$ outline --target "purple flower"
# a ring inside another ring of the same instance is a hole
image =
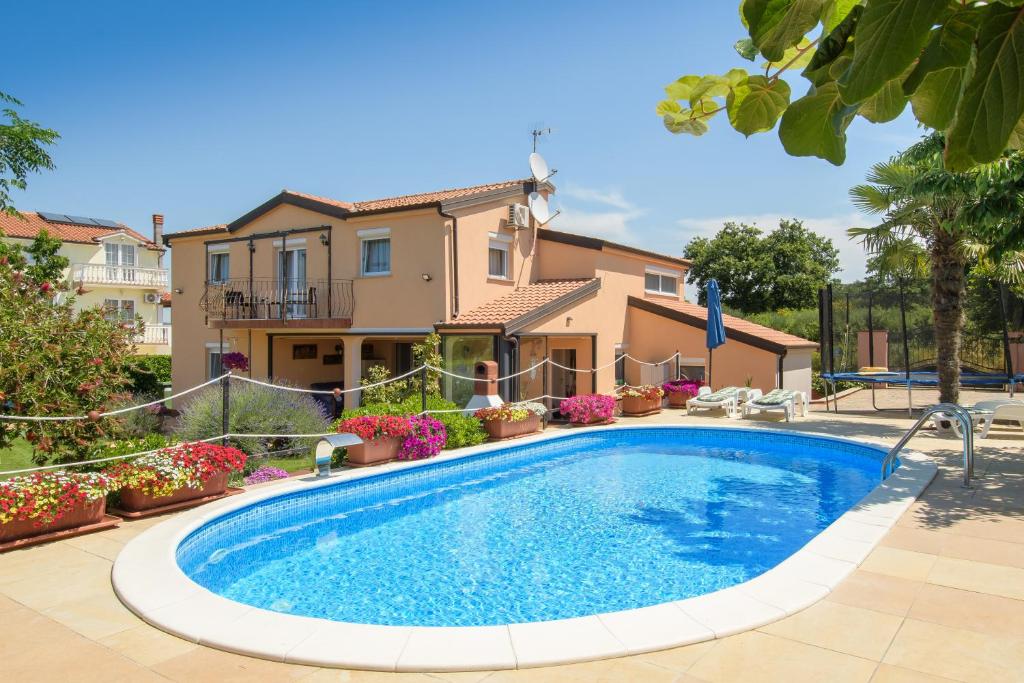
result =
[[[438,454],[443,448],[447,439],[446,429],[443,423],[427,414],[422,416],[413,416],[409,418],[410,431],[403,441],[398,456],[399,460],[414,460],[432,457]]]
[[[269,466],[261,466],[244,478],[245,485],[250,485],[259,484],[289,477],[289,473],[280,468]]]

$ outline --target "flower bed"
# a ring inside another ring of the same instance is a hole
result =
[[[538,431],[541,427],[541,420],[547,412],[547,407],[542,404],[533,402],[514,404],[506,404],[494,407],[482,408],[475,412],[474,416],[480,420],[492,441],[508,439],[526,435]]]
[[[410,430],[403,440],[398,455],[399,460],[415,460],[429,458],[437,455],[445,445],[447,438],[447,434],[445,426],[441,421],[428,415],[409,417],[409,424]]]
[[[0,543],[7,542],[96,523],[104,519],[106,494],[117,485],[111,477],[100,473],[71,473],[63,471],[50,472],[39,472],[26,476],[0,481]]]
[[[120,509],[130,512],[138,512],[222,494],[226,491],[228,475],[232,472],[243,470],[247,455],[235,448],[199,442],[181,444],[116,465],[107,472],[119,483]]]
[[[672,380],[664,383],[661,387],[667,396],[668,400],[669,406],[675,408],[685,408],[687,401],[698,394],[700,388],[704,383],[699,380],[682,379]]]
[[[398,457],[402,444],[411,431],[409,418],[385,415],[366,415],[340,420],[335,428],[338,433],[351,433],[361,438],[364,443],[347,447],[347,462],[354,466],[364,466],[378,464],[394,460]]]
[[[593,394],[595,395],[579,395],[562,400],[559,406],[559,412],[568,419],[574,425],[600,424],[609,422],[613,418],[616,402],[615,396]]]
[[[631,416],[642,416],[660,413],[662,399],[665,393],[661,387],[650,385],[642,385],[640,386],[623,388],[619,394],[622,399],[622,410],[624,415]]]
[[[276,467],[263,465],[257,468],[248,475],[244,477],[244,483],[248,486],[265,483],[286,478],[290,476],[286,470]]]

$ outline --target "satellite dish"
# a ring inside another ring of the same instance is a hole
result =
[[[536,192],[532,192],[529,196],[528,202],[530,213],[539,224],[543,225],[550,221],[552,217],[550,211],[547,199],[543,196]]]
[[[542,156],[536,152],[532,152],[529,157],[529,163],[532,175],[535,181],[539,183],[544,182],[553,175],[549,170],[548,164]]]

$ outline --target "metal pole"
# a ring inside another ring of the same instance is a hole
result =
[[[873,367],[875,365],[874,358],[873,311],[873,295],[870,291],[868,294],[868,318],[867,318],[869,337],[868,341],[869,345],[869,365]]]
[[[1014,392],[1015,376],[1010,348],[1008,330],[1007,300],[1008,293],[1005,284],[1000,283],[1000,306],[1002,321],[1002,332],[1004,352],[1004,361],[1010,392],[1011,398]]]
[[[542,378],[542,395],[545,396],[544,401],[550,411],[552,404],[551,399],[547,398],[549,391],[549,376],[550,366],[548,363],[548,355],[543,355]]]
[[[834,317],[833,302],[833,288],[830,283],[827,287],[827,313],[828,335],[829,361],[830,374],[834,374],[834,329],[833,321]]]
[[[421,386],[421,411],[427,411],[427,378],[428,380],[427,367],[422,367],[420,372]]]
[[[676,367],[675,374],[675,379],[678,380],[682,378],[681,371],[681,359],[679,351],[678,352],[678,348],[675,353],[675,363]]]
[[[222,393],[222,434],[227,435],[230,430],[229,410],[230,402],[230,371],[221,379]],[[225,436],[222,439],[222,445],[227,446],[229,437]]]
[[[909,353],[909,345],[906,320],[904,282],[902,277],[898,279],[899,284],[900,306],[901,328],[903,339],[904,360],[905,368],[905,375],[908,391],[908,416],[912,418],[913,414],[912,391],[910,372]]]
[[[713,349],[709,349],[708,358],[708,387],[713,389],[712,384],[712,377],[713,355]]]

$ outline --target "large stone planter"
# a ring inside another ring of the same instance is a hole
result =
[[[37,525],[35,520],[15,520],[0,524],[0,544],[31,537],[43,535],[101,522],[105,518],[106,502],[105,496],[92,501],[85,501],[67,512],[60,518],[48,524]]]
[[[402,439],[398,437],[383,437],[367,441],[359,445],[347,446],[347,464],[358,467],[370,466],[389,462],[396,459],[401,445]]]
[[[692,394],[685,392],[667,392],[668,404],[669,408],[686,408],[686,402],[694,396]]]
[[[539,431],[541,424],[541,418],[532,412],[524,421],[512,422],[497,420],[487,420],[483,421],[483,425],[489,436],[492,441],[497,441],[520,437]]]
[[[219,495],[225,493],[227,487],[228,477],[228,472],[219,472],[206,481],[201,489],[196,489],[185,487],[165,496],[153,496],[140,490],[126,487],[121,489],[119,493],[120,499],[119,509],[128,512],[137,512],[174,505],[196,499]]]
[[[641,397],[627,396],[622,397],[622,411],[624,415],[635,417],[655,414],[661,412],[661,398],[647,399]]]

